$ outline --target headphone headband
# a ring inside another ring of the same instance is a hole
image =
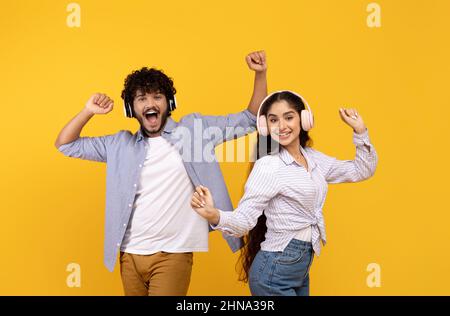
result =
[[[124,113],[126,117],[130,118],[134,117],[133,105],[127,97],[125,95],[124,100]],[[167,101],[169,109],[169,113],[176,109],[177,105],[176,99],[175,95],[171,92],[168,92],[167,95],[165,94]]]
[[[310,107],[306,100],[299,94],[290,90],[279,90],[271,93],[267,96],[263,100],[260,105],[257,114],[257,128],[260,133],[264,136],[268,136],[267,125],[267,120],[265,116],[260,120],[261,115],[260,114],[261,109],[264,104],[269,98],[278,93],[288,92],[300,98],[303,103],[307,109],[306,114],[303,109],[300,114],[301,118],[302,124],[303,129],[307,131],[312,128],[313,124],[313,115]]]

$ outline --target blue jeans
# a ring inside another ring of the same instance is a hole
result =
[[[283,252],[271,252],[259,250],[250,268],[249,279],[250,290],[252,295],[261,296],[309,296],[309,271],[314,256],[311,242],[292,239]]]

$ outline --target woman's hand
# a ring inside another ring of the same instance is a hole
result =
[[[209,189],[203,186],[197,186],[191,200],[191,205],[194,210],[201,216],[209,221],[212,225],[217,225],[219,221],[220,215],[218,210],[214,208],[214,203],[213,198]]]
[[[366,131],[366,127],[362,118],[355,109],[349,109],[341,108],[339,111],[342,120],[348,125],[353,128],[353,129],[357,134],[361,134],[365,132]]]

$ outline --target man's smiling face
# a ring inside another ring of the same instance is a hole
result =
[[[168,104],[166,96],[158,91],[154,92],[145,92],[138,90],[133,101],[133,107],[136,119],[138,120],[143,130],[147,135],[149,137],[153,137],[160,136],[161,131],[164,127],[167,120],[168,112]]]

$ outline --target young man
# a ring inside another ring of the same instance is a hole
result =
[[[130,74],[126,79],[122,95],[127,116],[137,118],[141,128],[134,134],[128,131],[121,131],[113,135],[98,137],[79,137],[83,127],[95,114],[108,114],[113,108],[113,101],[104,94],[94,94],[88,101],[84,109],[63,128],[54,145],[67,156],[107,163],[106,209],[104,262],[109,271],[113,271],[119,251],[122,279],[125,295],[187,295],[193,261],[193,252],[208,251],[208,223],[191,209],[190,202],[195,186],[202,185],[210,188],[217,200],[216,204],[220,209],[229,211],[233,209],[218,163],[214,158],[214,147],[227,140],[246,135],[255,129],[257,109],[267,94],[266,66],[265,53],[261,51],[249,54],[246,58],[249,68],[255,72],[254,90],[248,108],[242,112],[221,116],[204,116],[197,113],[186,115],[177,123],[169,117],[176,106],[174,82],[160,70],[143,68]],[[223,235],[234,252],[241,247],[240,239]]]

